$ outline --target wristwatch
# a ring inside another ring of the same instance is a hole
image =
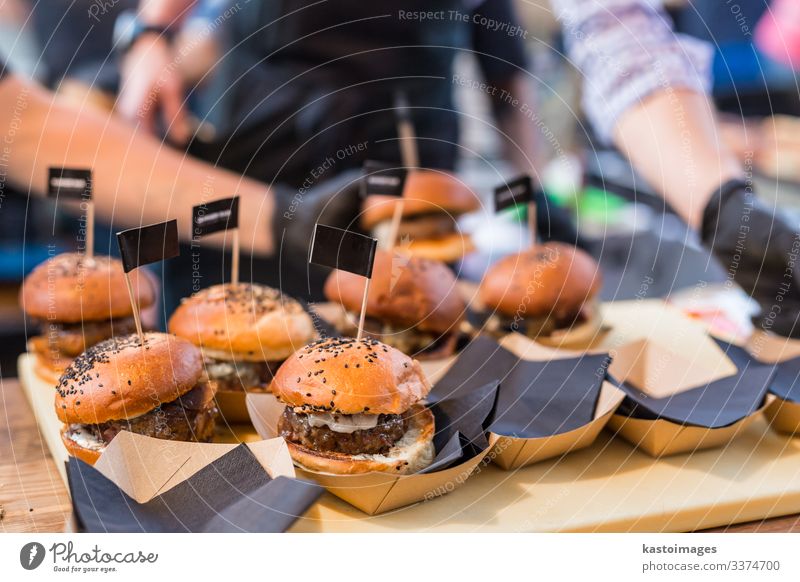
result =
[[[115,21],[113,35],[114,50],[120,54],[125,54],[135,43],[142,35],[152,33],[156,34],[165,39],[171,43],[175,33],[167,26],[154,25],[143,22],[133,10],[127,10],[120,13]]]

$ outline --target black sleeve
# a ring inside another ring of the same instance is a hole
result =
[[[521,25],[511,0],[486,0],[474,9],[471,16],[472,40],[472,47],[475,51],[482,71],[490,84],[502,85],[520,69],[526,67],[525,41],[529,32]]]

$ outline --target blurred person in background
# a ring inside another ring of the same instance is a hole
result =
[[[794,267],[798,235],[779,213],[758,200],[738,159],[718,140],[715,111],[707,96],[709,52],[699,43],[676,36],[664,14],[648,2],[636,0],[552,0],[554,10],[563,26],[568,55],[583,75],[583,107],[601,139],[614,143],[685,221],[698,230],[703,241],[728,268],[731,277],[761,304],[765,316],[761,324],[784,335],[795,335],[800,299]],[[455,126],[445,120],[453,110],[432,103],[447,104],[448,92],[426,91],[428,74],[439,70],[449,84],[451,58],[434,59],[465,48],[467,27],[461,17],[415,30],[399,20],[397,2],[386,8],[382,19],[373,6],[351,9],[346,18],[327,4],[270,3],[266,19],[249,21],[266,23],[239,41],[255,41],[263,57],[241,61],[223,53],[218,61],[247,72],[264,62],[276,66],[281,76],[227,77],[243,84],[242,94],[257,101],[232,114],[240,126],[252,115],[262,120],[247,150],[252,158],[260,148],[272,153],[269,138],[291,128],[273,152],[277,160],[263,176],[267,180],[280,179],[283,168],[292,165],[295,150],[302,158],[297,169],[313,167],[315,156],[340,143],[350,143],[347,121],[358,120],[350,129],[359,137],[365,125],[391,135],[394,121],[367,119],[362,115],[382,111],[378,105],[390,106],[390,91],[380,87],[391,72],[408,70],[414,79],[402,85],[414,108],[423,165],[450,167],[455,140],[442,138]],[[177,143],[190,134],[179,124],[184,102],[176,109],[175,96],[165,89],[177,67],[171,65],[173,29],[194,7],[191,1],[160,2],[151,0],[142,4],[136,26],[122,63],[120,107],[141,124],[134,136],[139,139],[147,117],[164,112],[163,126]],[[345,173],[310,197],[293,222],[279,220],[292,200],[291,190],[261,190],[270,231],[260,230],[263,244],[253,249],[272,251],[288,230],[308,235],[321,209],[341,208],[325,221],[348,225],[357,210],[357,197],[351,186],[356,180]],[[146,220],[167,202],[154,203],[148,187],[148,195],[125,200],[127,218]],[[288,237],[302,242],[287,256],[304,266],[308,238]],[[444,3],[436,7],[472,15],[483,5]],[[306,150],[296,131],[304,130],[325,146]],[[151,180],[173,181],[176,175],[161,166]],[[304,91],[271,92],[288,86],[298,78]],[[132,139],[118,125],[109,122],[120,142]],[[165,68],[158,69],[151,56],[160,52],[167,56]],[[363,75],[363,85],[352,85],[352,72]],[[357,37],[346,27],[354,23],[361,27]],[[423,115],[433,115],[428,136]],[[44,177],[28,172],[34,186]],[[409,50],[413,59],[391,56]],[[522,78],[518,66],[510,63],[515,77]],[[412,4],[428,13],[435,7]],[[435,126],[443,108],[442,128]],[[194,162],[172,160],[180,167]],[[251,158],[234,153],[239,162]],[[444,52],[424,52],[432,46]],[[330,92],[336,107],[326,102]],[[379,89],[366,88],[373,80]],[[180,78],[170,90],[180,89]],[[517,131],[534,132],[525,125]],[[273,99],[268,108],[258,107]],[[277,175],[268,175],[278,165]]]

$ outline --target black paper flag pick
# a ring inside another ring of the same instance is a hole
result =
[[[284,531],[316,501],[324,489],[313,483],[281,476],[272,480],[245,445],[240,445],[174,487],[145,503],[138,503],[93,467],[75,458],[68,459],[67,471],[72,501],[81,529],[89,533],[172,532],[254,532],[267,533]]]
[[[231,281],[235,286],[239,281],[240,246],[239,239],[239,196],[216,200],[212,202],[197,205],[192,208],[192,239],[201,238],[208,235],[228,230],[232,230],[231,259]]]
[[[535,202],[535,192],[533,186],[532,178],[527,175],[523,175],[505,183],[495,188],[494,193],[494,202],[495,212],[500,212],[508,208],[514,207],[521,204],[529,204]]]
[[[377,240],[357,233],[325,225],[317,224],[311,244],[309,262],[314,264],[347,271],[365,277],[365,281],[360,315],[359,319],[357,339],[362,339],[370,279],[372,275],[373,266],[377,244]]]
[[[125,272],[127,273],[138,267],[177,256],[179,252],[177,225],[177,220],[171,220],[166,222],[153,224],[139,228],[134,228],[123,231],[117,233],[118,242]]]
[[[145,227],[129,229],[117,233],[118,243],[122,259],[124,273],[137,331],[142,347],[144,344],[144,337],[139,306],[134,294],[132,283],[128,274],[137,267],[177,256],[179,252],[179,246],[176,219],[167,222],[154,224]]]
[[[94,239],[94,214],[92,173],[91,169],[77,168],[48,168],[47,196],[56,199],[64,199],[81,202],[81,208],[85,210],[85,233],[84,240],[85,246],[84,250],[87,257],[93,257]]]
[[[531,176],[527,175],[522,175],[495,188],[494,193],[494,200],[495,212],[500,212],[508,208],[523,204],[527,204],[528,224],[531,235],[531,244],[534,245],[537,241],[537,226],[536,193]]]
[[[237,229],[239,225],[239,196],[216,200],[215,201],[194,206],[192,210],[193,237],[203,237],[214,233],[232,229]]]
[[[403,196],[404,187],[406,182],[407,172],[406,168],[398,167],[380,162],[369,160],[364,163],[363,176],[360,190],[362,197],[374,195],[380,195],[398,197]]]
[[[92,199],[92,171],[89,169],[65,168],[49,168],[48,173],[48,197],[55,198],[63,198],[81,201],[88,201]]]

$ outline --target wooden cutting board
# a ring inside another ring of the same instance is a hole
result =
[[[653,459],[605,431],[590,448],[508,473],[493,465],[486,465],[452,493],[377,516],[368,516],[328,493],[293,525],[292,531],[309,532],[345,531],[352,532],[407,531],[684,531],[707,528],[800,512],[800,440],[774,433],[761,416],[726,447],[702,452]],[[628,302],[605,307],[607,321],[616,324],[614,332],[603,342],[608,346],[635,336],[657,334],[692,348],[685,322],[675,323],[675,313],[661,304]],[[53,389],[33,374],[31,357],[22,354],[19,361],[20,380],[58,467],[67,456],[59,437],[60,425],[53,412]],[[236,427],[218,434],[220,440],[254,440],[258,438],[249,427]]]

